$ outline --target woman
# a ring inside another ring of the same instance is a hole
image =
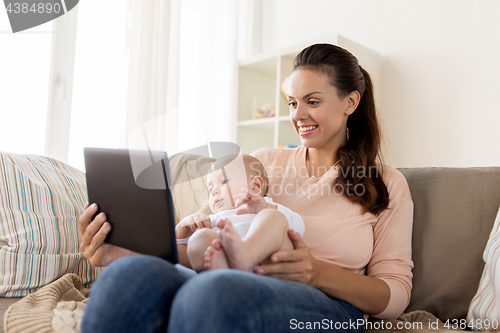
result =
[[[303,144],[296,149],[261,149],[253,154],[266,166],[270,183],[269,196],[278,202],[292,208],[303,217],[306,227],[304,239],[290,230],[289,235],[295,250],[277,252],[271,256],[271,261],[254,268],[256,274],[231,270],[213,270],[190,277],[173,266],[161,260],[145,256],[129,256],[113,262],[98,279],[93,287],[82,325],[82,331],[137,331],[146,332],[164,329],[168,325],[168,332],[200,332],[208,330],[216,332],[283,332],[295,329],[340,329],[344,331],[363,332],[363,315],[374,315],[380,318],[395,318],[403,312],[409,301],[412,284],[411,240],[413,205],[406,180],[396,169],[377,163],[381,143],[370,76],[358,64],[357,59],[344,49],[328,44],[317,44],[304,49],[295,59],[288,92],[291,120]],[[110,228],[103,214],[85,229],[95,209],[87,209],[81,218],[82,249],[93,264],[106,265],[127,252],[101,243]]]

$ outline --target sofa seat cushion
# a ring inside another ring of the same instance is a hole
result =
[[[33,155],[19,155],[0,152],[0,297],[13,297],[24,296],[42,287],[67,273],[76,273],[85,284],[93,281],[100,270],[91,266],[79,248],[79,240],[78,219],[83,211],[83,205],[87,200],[85,176],[83,172],[51,158]]]

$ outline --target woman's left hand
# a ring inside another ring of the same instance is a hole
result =
[[[288,235],[294,246],[294,250],[288,250],[277,252],[271,255],[271,260],[254,268],[254,273],[286,280],[290,280],[305,283],[314,287],[318,273],[318,262],[311,254],[308,248],[299,234],[292,230],[288,230]]]

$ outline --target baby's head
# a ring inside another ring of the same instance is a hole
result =
[[[264,166],[259,160],[252,156],[243,154],[237,155],[228,155],[217,160],[210,169],[207,176],[207,185],[210,193],[209,202],[210,207],[213,213],[217,213],[234,208],[234,201],[232,196],[242,193],[242,188],[247,189],[250,194],[265,196],[267,191],[268,181]]]

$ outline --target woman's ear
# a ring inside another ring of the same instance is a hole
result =
[[[351,115],[356,109],[359,104],[361,97],[358,91],[353,91],[345,97],[347,105],[346,104],[346,108],[345,115]]]

